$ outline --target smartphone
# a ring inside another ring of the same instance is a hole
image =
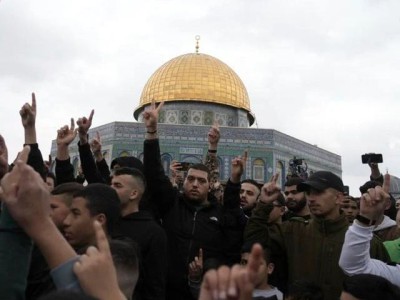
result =
[[[383,159],[382,154],[368,153],[367,154],[363,154],[361,157],[362,161],[363,164],[376,163],[382,163],[383,161]]]
[[[188,170],[192,164],[193,163],[187,162],[179,162],[181,166],[181,170],[180,168],[181,171],[186,171],[184,172],[188,171]]]

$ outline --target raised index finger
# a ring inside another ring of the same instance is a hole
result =
[[[163,106],[164,105],[164,101],[160,103],[156,109],[157,112],[159,112]]]
[[[71,123],[70,130],[72,130],[73,131],[75,127],[75,125],[74,118],[71,118]]]
[[[198,255],[199,261],[201,261],[202,263],[203,259],[203,251],[201,247],[199,250],[199,257]]]
[[[36,111],[36,100],[35,93],[32,93],[32,104],[31,104],[33,112],[34,111]]]
[[[270,182],[277,183],[278,177],[279,177],[279,173],[277,173],[272,176],[271,177]]]
[[[390,175],[391,174],[387,173],[384,175],[383,188],[384,192],[389,193],[390,191],[390,179],[391,181]]]
[[[31,146],[28,145],[24,146],[21,152],[19,152],[17,159],[18,160],[19,160],[25,163],[27,162],[30,151],[30,147]]]
[[[93,108],[88,119],[89,121],[90,122],[91,122],[94,114],[94,110]]]
[[[243,158],[242,158],[245,163],[247,162],[248,156],[248,152],[249,151],[245,150],[243,156]]]
[[[257,243],[252,246],[252,247],[247,266],[248,271],[249,269],[250,274],[248,274],[252,277],[256,275],[260,266],[260,261],[261,263],[263,253],[262,252],[263,250],[260,244]]]
[[[109,244],[107,238],[101,225],[98,221],[94,221],[94,227],[96,236],[97,246],[100,252],[103,253],[107,254],[111,256]]]

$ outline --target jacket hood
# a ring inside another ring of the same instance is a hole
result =
[[[387,216],[385,215],[383,220],[382,223],[377,226],[373,231],[377,231],[391,227],[396,225],[396,222]]]

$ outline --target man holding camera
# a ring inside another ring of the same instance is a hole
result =
[[[381,241],[388,241],[396,239],[400,237],[400,233],[394,220],[397,212],[395,206],[395,201],[389,192],[389,198],[386,199],[382,205],[378,207],[378,214],[376,222],[373,232],[383,240]],[[364,185],[360,187],[361,194],[367,193],[369,189],[384,185],[383,184],[384,178],[379,169],[379,165],[378,164],[383,162],[382,155],[373,153],[370,153],[362,155],[362,163],[369,165],[371,172],[370,177],[370,181],[367,181]]]

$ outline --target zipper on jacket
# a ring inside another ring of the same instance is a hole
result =
[[[187,264],[188,266],[190,262],[189,259],[190,255],[192,246],[193,244],[193,237],[195,230],[196,225],[197,209],[194,213],[192,221],[193,221],[193,224],[191,234],[191,239],[189,245],[187,260],[186,266]]]

